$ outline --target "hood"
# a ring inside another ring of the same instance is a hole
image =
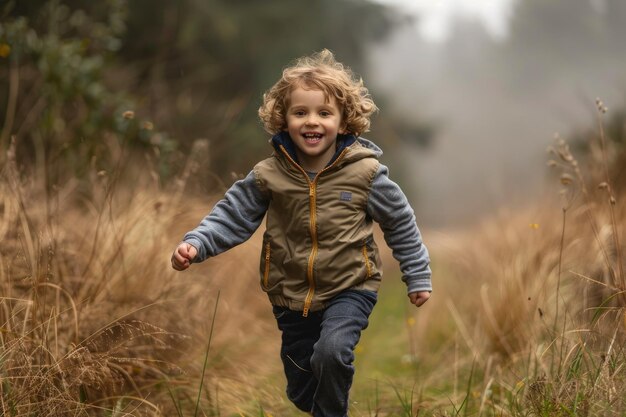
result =
[[[367,139],[358,136],[357,140],[360,145],[370,150],[374,153],[374,155],[378,160],[383,154],[383,150],[379,147],[373,142]]]

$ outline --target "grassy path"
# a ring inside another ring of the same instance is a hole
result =
[[[370,325],[364,332],[356,351],[356,374],[351,393],[350,415],[354,417],[361,416],[396,416],[409,415],[412,403],[414,416],[420,402],[424,404],[431,403],[428,399],[440,396],[442,391],[453,392],[453,382],[436,386],[430,386],[433,382],[433,374],[446,374],[437,370],[441,367],[448,368],[452,364],[449,359],[450,353],[449,333],[444,335],[441,329],[431,329],[427,319],[437,310],[446,304],[434,298],[422,308],[418,309],[409,304],[406,294],[406,286],[399,278],[397,273],[387,275],[379,293],[379,299],[370,319]],[[272,416],[303,416],[288,401],[283,393],[285,381],[280,366],[274,366],[274,372],[261,382],[269,399],[257,399],[246,406],[264,410]],[[278,362],[277,357],[271,360]]]

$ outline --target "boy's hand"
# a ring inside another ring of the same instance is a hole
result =
[[[421,291],[419,292],[413,292],[408,294],[411,303],[415,305],[417,307],[419,307],[425,303],[430,297],[430,292],[428,291]]]
[[[171,259],[172,267],[176,270],[181,271],[187,269],[190,265],[192,260],[196,257],[197,253],[197,249],[192,245],[188,243],[181,242],[172,255]]]

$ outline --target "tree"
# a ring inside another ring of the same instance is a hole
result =
[[[248,0],[147,0],[92,2],[73,0],[36,0],[27,2],[14,2],[5,7],[0,32],[0,74],[9,82],[0,84],[0,91],[8,100],[0,104],[0,113],[5,118],[0,149],[4,154],[10,135],[16,135],[23,161],[35,154],[57,166],[68,166],[81,173],[96,159],[106,166],[107,144],[113,139],[135,148],[153,148],[165,167],[177,164],[199,138],[209,138],[211,147],[205,157],[211,170],[223,176],[230,171],[245,172],[260,154],[268,153],[267,136],[262,130],[256,114],[263,93],[278,77],[283,67],[296,57],[325,48],[333,50],[340,60],[362,73],[364,53],[369,43],[382,39],[402,18],[383,6],[368,2],[320,0],[315,2],[270,0],[263,2]],[[134,111],[135,119],[122,117],[127,110]]]

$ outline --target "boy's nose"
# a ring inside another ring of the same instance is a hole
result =
[[[309,125],[317,125],[318,123],[317,117],[313,115],[310,115],[306,120],[306,124]]]

